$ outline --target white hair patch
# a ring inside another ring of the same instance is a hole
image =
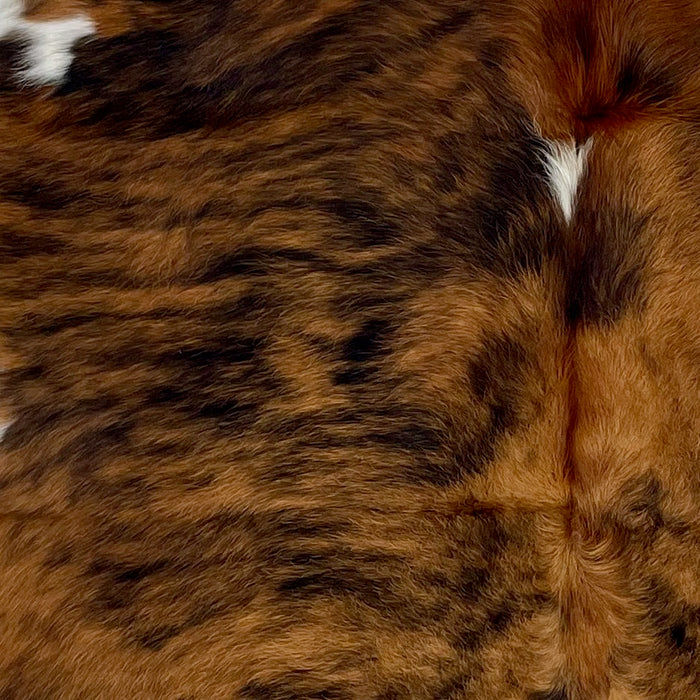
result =
[[[544,163],[551,191],[559,204],[566,221],[570,221],[574,213],[580,181],[586,169],[588,155],[593,141],[589,139],[585,144],[578,146],[572,142],[561,142],[547,141],[547,150]]]
[[[73,59],[73,45],[81,39],[94,34],[96,30],[94,23],[87,15],[79,14],[62,19],[46,20],[27,20],[22,17],[23,5],[22,0],[0,0],[0,39],[17,38],[27,44],[23,52],[23,64],[18,77],[21,82],[31,85],[58,85],[64,80]]]

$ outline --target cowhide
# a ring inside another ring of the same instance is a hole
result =
[[[700,700],[700,114],[700,0],[26,0],[0,0],[0,604],[0,700]]]

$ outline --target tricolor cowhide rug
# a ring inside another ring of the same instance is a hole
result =
[[[3,441],[0,446],[0,700],[695,700],[700,694],[700,0],[0,0],[0,350]]]

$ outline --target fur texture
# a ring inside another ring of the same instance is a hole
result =
[[[32,1],[22,8],[0,0],[0,357],[4,430],[0,451],[0,698],[22,700],[134,699],[227,700],[656,700],[700,698],[700,229],[700,75],[697,62],[700,4],[697,0],[138,0]]]
[[[566,222],[570,223],[577,201],[579,184],[586,169],[587,159],[592,142],[590,140],[579,146],[573,141],[569,143],[557,142],[549,142],[545,163],[548,178],[553,195],[559,203]]]
[[[72,47],[74,43],[94,33],[94,25],[90,19],[84,15],[77,15],[62,19],[38,21],[26,20],[23,16],[23,3],[19,0],[0,0],[0,39],[15,37],[26,44],[23,57],[23,67],[17,77],[22,81],[33,85],[60,84],[65,77],[73,60]]]

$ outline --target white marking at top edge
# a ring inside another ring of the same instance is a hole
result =
[[[26,41],[28,45],[24,53],[24,65],[19,76],[23,82],[33,85],[57,85],[63,80],[73,59],[72,46],[80,39],[95,33],[95,25],[87,15],[79,14],[62,19],[37,21],[27,20],[22,17],[23,7],[23,0],[0,0],[0,39],[16,37]]]
[[[545,161],[545,166],[551,190],[559,203],[567,223],[571,220],[575,208],[578,188],[581,179],[586,169],[588,155],[593,141],[589,139],[585,144],[578,146],[571,142],[559,142],[547,141],[547,151]]]

